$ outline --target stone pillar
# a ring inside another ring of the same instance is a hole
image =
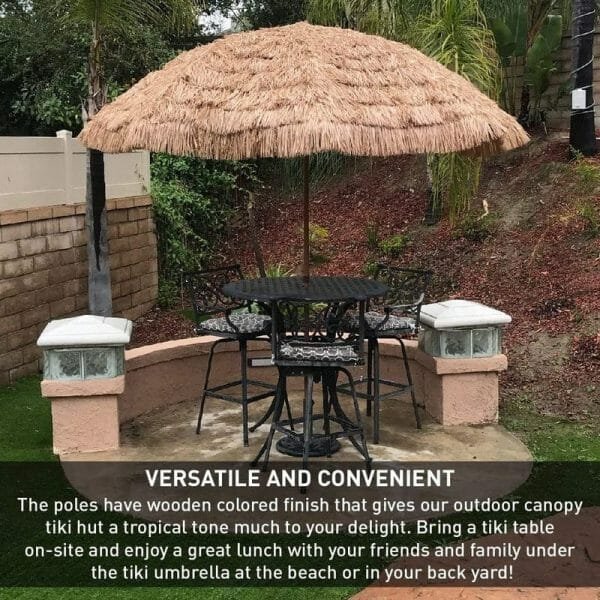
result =
[[[53,437],[53,450],[55,454],[62,455],[78,452],[89,452],[115,449],[119,447],[119,424],[118,397],[124,392],[125,377],[122,375],[115,378],[107,379],[68,381],[44,380],[41,385],[42,395],[51,401]]]
[[[499,397],[499,373],[507,369],[507,357],[500,354],[485,358],[451,359],[432,357],[419,348],[416,340],[406,340],[405,345],[418,403],[423,403],[428,414],[442,425],[476,425],[497,422]],[[380,340],[381,373],[383,378],[406,380],[399,343],[394,340]]]
[[[415,384],[418,397],[424,401],[428,413],[443,425],[472,425],[498,422],[499,389],[499,373],[507,368],[506,356],[500,355],[484,358],[458,359],[444,359],[429,356],[419,349],[415,349]]]
[[[125,385],[124,368],[124,346],[129,342],[132,330],[132,322],[125,319],[85,315],[80,317],[51,321],[45,328],[37,342],[44,352],[44,379],[41,385],[42,395],[51,400],[54,453],[61,455],[77,452],[89,452],[114,449],[119,447],[119,396],[123,393]]]

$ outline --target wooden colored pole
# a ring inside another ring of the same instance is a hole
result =
[[[308,283],[310,276],[310,227],[309,223],[310,219],[309,204],[309,178],[310,180],[309,155],[303,157],[303,173],[304,179],[303,183],[304,217],[304,243],[303,274],[304,280]]]

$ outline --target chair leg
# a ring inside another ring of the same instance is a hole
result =
[[[270,452],[276,428],[275,427],[280,418],[284,402],[285,392],[285,376],[280,373],[277,385],[275,396],[275,405],[273,413],[273,417],[269,433],[258,454],[252,462],[252,466],[257,466],[262,456],[265,456],[262,468],[262,471],[266,471],[268,467]]]
[[[208,361],[204,384],[201,398],[200,402],[200,406],[198,418],[197,423],[196,432],[197,436],[201,430],[201,421],[202,421],[205,403],[208,386],[212,365],[215,347],[219,344],[229,341],[231,341],[227,339],[223,339],[215,341],[210,348]]]
[[[373,401],[374,405],[373,410],[373,441],[375,444],[379,444],[380,430],[380,368],[379,345],[377,340],[373,340],[373,347],[374,388]]]
[[[370,337],[367,342],[367,391],[366,414],[367,416],[371,416],[372,408],[372,396],[373,374],[373,341]]]
[[[242,395],[241,399],[242,403],[243,438],[243,444],[246,448],[249,444],[249,433],[248,400],[248,389],[247,366],[247,340],[240,340],[239,344],[241,360],[241,379]]]
[[[327,436],[327,457],[331,457],[331,447],[330,428],[329,411],[330,413],[330,401],[329,396],[330,390],[335,385],[335,381],[327,371],[324,371],[322,384],[323,390],[323,417],[324,421],[323,428],[324,435]]]
[[[287,381],[284,376],[282,384],[282,391],[287,412],[288,419],[290,422],[290,427],[291,431],[294,431],[294,424],[292,421],[293,418],[291,408],[287,391]]]
[[[313,421],[312,417],[313,413],[313,395],[314,379],[312,374],[310,374],[305,376],[305,387],[303,435],[304,439],[303,452],[303,468],[307,468],[310,449],[310,444],[312,440],[312,431]]]
[[[349,371],[345,369],[339,369],[344,372],[348,379],[350,387],[355,413],[356,422],[359,432],[359,438],[360,444],[355,440],[353,436],[349,436],[350,441],[363,456],[365,459],[368,470],[371,464],[371,459],[368,450],[360,409],[356,392],[356,388],[353,377]]]
[[[422,429],[422,424],[421,417],[418,404],[416,398],[414,390],[414,386],[409,366],[409,363],[407,355],[405,346],[402,339],[400,337],[399,340],[401,346],[406,374],[412,401],[413,409],[414,410],[417,427],[418,429]]]

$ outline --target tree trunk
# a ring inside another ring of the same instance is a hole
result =
[[[107,224],[104,165],[103,153],[97,150],[89,149],[87,153],[86,204],[86,225],[88,236],[87,250],[88,264],[88,309],[91,315],[112,316],[112,297],[107,230]],[[106,92],[102,74],[100,34],[97,27],[94,23],[89,58],[87,113],[86,117],[91,119],[106,102]]]
[[[529,127],[530,111],[530,86],[524,82],[522,88],[521,92],[520,109],[518,118],[518,122],[524,127]]]
[[[442,213],[442,199],[440,191],[435,182],[433,171],[436,167],[438,159],[436,155],[426,155],[426,162],[428,185],[428,202],[426,210],[425,219],[426,225],[431,226],[435,225],[440,221]]]
[[[572,67],[572,89],[582,88],[586,90],[586,109],[572,110],[570,126],[570,144],[572,149],[586,156],[595,155],[597,151],[593,86],[593,76],[594,58],[593,54],[595,14],[595,0],[573,0],[572,12],[573,16],[572,38],[573,42]]]
[[[103,153],[97,150],[89,149],[87,155],[86,206],[86,223],[88,238],[87,248],[88,262],[88,304],[90,314],[105,316],[112,316],[112,296],[109,261],[109,253],[107,233],[107,218],[105,196],[104,164]]]

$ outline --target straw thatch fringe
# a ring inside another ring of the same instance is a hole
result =
[[[409,46],[350,30],[299,24],[233,35],[183,53],[160,70],[150,74],[99,112],[79,136],[85,145],[112,153],[140,149],[221,159],[276,156],[289,157],[330,150],[353,155],[393,155],[407,153],[470,151],[488,154],[523,146],[530,139],[517,122],[467,81]]]

